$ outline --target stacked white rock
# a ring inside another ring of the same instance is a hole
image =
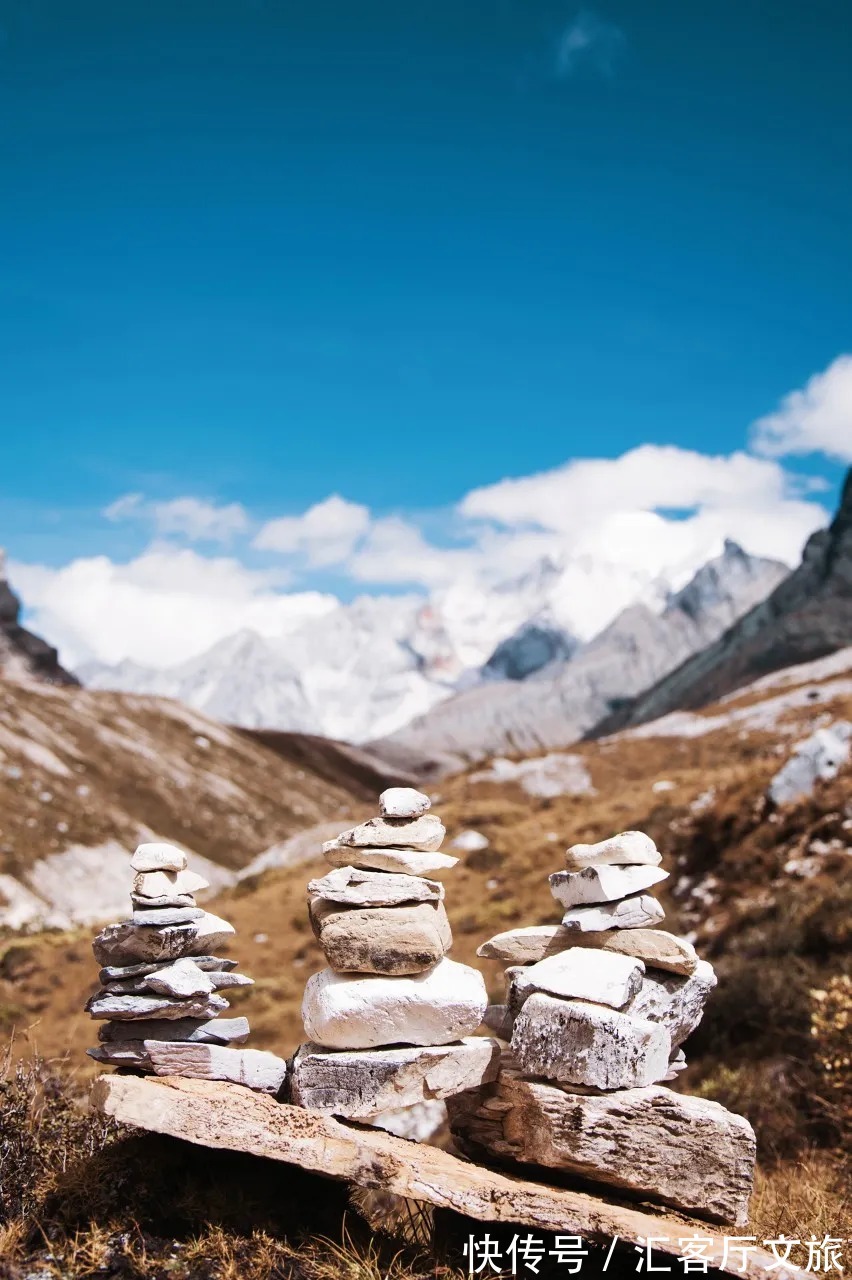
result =
[[[469,1090],[496,1076],[500,1050],[496,1041],[472,1035],[479,1028],[488,1002],[482,974],[447,957],[453,938],[444,905],[444,886],[429,875],[451,869],[458,859],[439,852],[446,832],[439,818],[429,812],[430,798],[411,788],[390,788],[380,797],[380,815],[347,831],[322,846],[332,871],[308,884],[309,919],[329,966],[308,979],[301,1012],[309,1042],[300,1047],[292,1062],[291,1097],[294,1103],[344,1117],[371,1120],[385,1113]]]
[[[560,925],[520,928],[496,935],[480,947],[478,955],[508,963],[506,1004],[489,1007],[485,1022],[511,1043],[496,1083],[454,1101],[451,1111],[452,1130],[465,1150],[565,1170],[725,1222],[746,1222],[755,1155],[754,1133],[746,1120],[707,1100],[679,1095],[662,1086],[686,1066],[681,1044],[699,1023],[707,998],[717,983],[714,972],[687,941],[654,927],[664,919],[664,910],[648,890],[666,878],[655,843],[642,832],[628,831],[596,844],[571,846],[566,853],[566,868],[549,876],[551,891],[565,911]]]
[[[100,966],[101,988],[87,1001],[86,1010],[101,1023],[98,1047],[87,1051],[98,1062],[162,1076],[177,1075],[237,1083],[277,1094],[286,1080],[287,1063],[270,1052],[231,1047],[244,1044],[250,1029],[245,1017],[224,1019],[219,1016],[231,1007],[220,991],[252,984],[252,979],[236,972],[236,960],[213,955],[214,950],[236,934],[232,925],[198,906],[194,894],[208,887],[208,881],[188,868],[185,852],[165,842],[139,844],[129,863],[134,875],[131,894],[131,918],[106,926],[93,942],[93,952]]]

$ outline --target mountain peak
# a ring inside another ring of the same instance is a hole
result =
[[[79,682],[59,664],[57,650],[39,637],[25,629],[20,623],[21,602],[10,586],[6,576],[6,553],[0,548],[0,674],[26,674],[52,684],[75,685]]]

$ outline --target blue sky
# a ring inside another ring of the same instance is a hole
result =
[[[224,545],[246,570],[278,574],[277,586],[352,592],[365,582],[394,589],[424,581],[415,573],[352,572],[346,558],[319,560],[290,528],[283,550],[259,529],[340,495],[378,520],[398,519],[440,549],[470,542],[465,496],[509,478],[547,474],[578,458],[617,459],[644,444],[724,457],[750,446],[784,475],[762,477],[779,502],[801,494],[790,472],[826,482],[808,501],[830,510],[852,438],[852,371],[832,363],[852,346],[852,77],[852,25],[846,0],[613,3],[587,7],[541,0],[313,0],[310,5],[277,0],[80,0],[0,0],[0,310],[1,538],[15,564],[55,570],[99,556],[120,565],[142,555],[152,541],[214,560]],[[749,426],[832,365],[831,400],[816,425],[790,422],[772,448],[755,446]],[[155,514],[184,497],[245,512],[224,538]],[[116,518],[102,515],[127,494],[142,495]],[[797,513],[793,541],[818,519]],[[478,515],[505,527],[501,510]]]

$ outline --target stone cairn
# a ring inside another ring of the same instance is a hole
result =
[[[219,1018],[230,1007],[221,990],[252,985],[252,979],[235,972],[237,962],[211,953],[235,934],[234,926],[197,906],[194,895],[209,883],[187,867],[186,854],[176,847],[165,843],[142,843],[129,862],[135,874],[131,891],[132,917],[105,927],[92,944],[102,986],[88,1002],[85,1009],[100,1022],[98,1047],[87,1051],[96,1061],[161,1076],[176,1075],[233,1082],[277,1094],[286,1079],[286,1063],[272,1053],[229,1046],[242,1045],[250,1033],[247,1018]]]
[[[648,889],[666,878],[655,843],[643,832],[628,831],[596,844],[579,844],[567,849],[566,868],[549,876],[552,893],[565,911],[561,925],[520,928],[495,935],[477,953],[508,964],[506,1005],[490,1006],[485,1022],[510,1044],[497,1079],[450,1102],[450,1120],[458,1144],[472,1158],[497,1158],[559,1170],[727,1223],[746,1223],[754,1169],[755,1139],[748,1121],[712,1101],[676,1093],[663,1086],[687,1065],[681,1044],[697,1026],[717,978],[687,941],[657,928],[665,913]]]
[[[329,966],[308,979],[301,1012],[309,1043],[301,1045],[292,1062],[291,1097],[294,1103],[343,1117],[371,1120],[382,1114],[472,1089],[496,1077],[501,1052],[496,1041],[471,1035],[479,1028],[488,1002],[483,977],[477,970],[446,958],[453,939],[444,905],[444,886],[427,874],[451,869],[458,860],[439,852],[446,830],[438,817],[429,813],[430,798],[410,788],[390,788],[380,797],[380,815],[324,844],[324,856],[334,869],[308,884],[310,921]]]

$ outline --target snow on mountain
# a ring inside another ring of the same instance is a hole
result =
[[[461,690],[487,682],[541,677],[551,667],[556,668],[628,606],[640,604],[654,616],[663,610],[679,580],[652,577],[647,571],[582,555],[539,558],[527,572],[487,584],[465,577],[429,596],[364,596],[306,621],[285,635],[271,638],[242,628],[195,658],[162,670],[127,662],[112,666],[89,663],[77,672],[88,686],[175,697],[218,719],[246,727],[292,729],[358,742],[387,737]]]

